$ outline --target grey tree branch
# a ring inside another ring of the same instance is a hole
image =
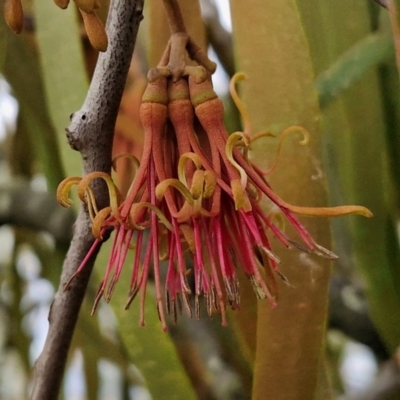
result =
[[[81,109],[72,116],[70,125],[67,130],[67,136],[71,146],[82,154],[84,175],[94,171],[111,172],[111,149],[115,122],[126,79],[139,26],[142,16],[144,0],[111,0],[106,30],[108,34],[109,44],[107,52],[100,54],[87,97]],[[65,367],[67,356],[79,311],[97,253],[92,256],[81,273],[73,281],[66,292],[63,287],[76,270],[94,242],[90,227],[90,220],[86,209],[82,205],[75,226],[70,248],[64,262],[60,285],[49,314],[49,331],[43,351],[35,365],[31,400],[56,400],[60,388]],[[108,193],[104,185],[97,183],[93,186],[100,208],[108,204]]]
[[[388,1],[386,0],[374,0],[375,2],[383,7],[388,9]]]
[[[208,40],[215,51],[224,69],[229,76],[233,76],[235,72],[232,37],[231,33],[226,30],[221,24],[217,7],[213,0],[201,0],[202,13],[206,27]]]
[[[7,224],[15,225],[49,232],[58,243],[69,243],[72,237],[72,226],[75,219],[75,214],[72,209],[67,209],[60,207],[55,198],[53,193],[36,191],[31,188],[28,182],[17,180],[9,184],[0,186],[0,225]]]

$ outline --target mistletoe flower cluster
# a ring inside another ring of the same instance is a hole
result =
[[[116,232],[106,272],[97,294],[93,311],[103,296],[109,301],[122,270],[129,249],[135,247],[127,308],[136,296],[140,296],[140,323],[144,326],[144,306],[148,280],[151,275],[154,280],[157,308],[162,327],[166,330],[166,314],[172,314],[175,322],[182,309],[199,319],[202,301],[209,316],[215,313],[221,314],[222,323],[226,325],[226,307],[239,308],[240,296],[237,269],[241,268],[249,279],[258,299],[268,299],[272,307],[276,305],[277,288],[275,274],[287,282],[278,269],[279,259],[271,248],[270,237],[275,236],[282,245],[288,248],[293,245],[302,250],[332,259],[337,258],[333,253],[317,244],[294,214],[335,216],[353,213],[372,216],[368,209],[358,206],[347,206],[331,208],[307,208],[292,206],[281,199],[272,189],[265,178],[265,173],[248,159],[247,154],[251,142],[268,133],[252,135],[247,130],[228,135],[223,122],[224,111],[222,103],[213,89],[210,74],[203,66],[185,67],[180,74],[173,74],[165,61],[149,73],[147,88],[143,96],[140,113],[145,135],[143,152],[140,163],[135,162],[136,174],[126,197],[122,199],[111,177],[103,173],[93,173],[83,178],[69,178],[60,184],[58,195],[61,204],[69,205],[68,192],[72,184],[78,184],[78,195],[87,205],[93,221],[92,230],[96,239],[91,250],[74,276],[84,267],[87,259],[102,240],[104,233],[111,228]],[[298,244],[286,235],[272,215],[265,215],[259,203],[265,197],[274,203],[297,232],[302,242]],[[90,182],[97,177],[107,181],[110,195],[110,206],[98,211]],[[232,92],[237,105],[243,108],[234,90],[235,81],[243,76],[234,77]],[[301,130],[296,126],[286,131]]]

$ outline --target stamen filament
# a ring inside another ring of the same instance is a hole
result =
[[[244,133],[249,135],[251,131],[251,124],[249,115],[247,109],[244,104],[239,97],[236,88],[236,84],[242,80],[249,78],[245,73],[238,72],[231,78],[229,87],[231,96],[242,117],[244,125]]]

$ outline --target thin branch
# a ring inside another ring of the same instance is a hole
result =
[[[387,0],[387,4],[389,12],[390,20],[391,24],[395,50],[396,62],[399,75],[400,73],[400,9],[398,0]]]
[[[60,207],[52,193],[33,190],[29,185],[29,183],[24,181],[15,181],[9,184],[0,186],[0,194],[3,204],[0,208],[0,225],[9,224],[40,230],[44,230],[50,233],[54,237],[57,242],[67,244],[71,241],[72,235],[72,226],[76,216],[72,209],[67,209]]]
[[[372,350],[380,362],[389,358],[389,354],[383,342],[372,321],[369,311],[365,294],[363,290],[359,285],[340,274],[336,271],[333,275],[330,282],[329,299],[329,328],[341,330],[345,335],[367,346]],[[353,300],[358,302],[357,308],[351,308],[346,300],[350,292]]]
[[[206,27],[208,40],[215,51],[224,69],[230,77],[234,75],[235,71],[235,67],[233,51],[232,36],[221,24],[218,10],[213,0],[202,0],[201,5],[203,17]]]
[[[108,51],[100,55],[87,97],[81,109],[73,115],[67,133],[71,147],[79,151],[83,159],[83,168],[85,174],[95,171],[111,172],[111,150],[114,127],[139,26],[142,16],[144,0],[112,0],[107,23],[107,31],[109,39]],[[94,239],[91,233],[89,217],[86,208],[82,206],[76,222],[72,242],[64,263],[60,285],[49,313],[49,330],[44,349],[35,365],[32,396],[32,400],[53,400],[57,397],[61,384],[67,356],[78,315],[92,269],[96,254],[89,260],[84,269],[69,286],[68,290],[64,292],[64,285],[76,270],[92,245]],[[108,195],[105,187],[97,183],[94,187],[100,208],[108,203]]]
[[[186,29],[179,5],[177,0],[163,0],[163,1],[167,16],[171,32],[173,34],[180,32],[185,32],[186,34]]]
[[[390,359],[382,364],[378,375],[368,390],[360,393],[356,393],[352,395],[340,397],[339,400],[384,400],[390,398],[398,398],[400,391],[400,370],[398,362],[394,359]]]
[[[374,0],[376,3],[385,8],[388,9],[388,0]]]
[[[243,381],[246,380],[245,373],[237,369],[237,364],[228,359],[223,347],[231,347],[234,336],[233,332],[222,327],[219,321],[210,319],[205,319],[195,320],[183,316],[177,324],[169,323],[168,328],[172,340],[179,358],[196,392],[198,400],[233,399],[242,399],[246,398],[246,389],[251,390],[243,385]],[[220,334],[223,329],[222,336]],[[212,363],[214,367],[210,367]]]

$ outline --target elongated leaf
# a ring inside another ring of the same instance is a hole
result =
[[[318,206],[326,204],[327,198],[324,175],[321,166],[319,112],[317,98],[313,88],[314,78],[310,56],[299,16],[294,1],[267,2],[259,0],[248,2],[233,0],[231,4],[234,25],[235,45],[238,67],[249,75],[249,80],[242,84],[244,101],[248,105],[254,132],[269,129],[277,133],[294,124],[304,126],[311,134],[310,144],[305,148],[300,148],[297,137],[287,141],[277,169],[270,178],[273,187],[277,193],[290,203]],[[282,287],[278,307],[272,311],[267,302],[258,302],[257,340],[253,394],[253,399],[312,399],[316,390],[317,376],[322,358],[327,306],[327,291],[330,272],[329,262],[294,250],[280,252],[275,246],[273,250],[279,253],[282,260],[281,269],[295,288]],[[329,222],[319,219],[308,219],[304,221],[308,230],[320,244],[330,247]],[[255,162],[264,168],[273,160],[275,149],[266,139],[263,143],[254,143],[252,156]]]
[[[374,212],[373,220],[351,219],[351,225],[342,220],[334,224],[335,239],[341,259],[348,264],[342,266],[348,270],[352,268],[351,260],[356,260],[355,265],[362,271],[373,319],[388,348],[393,349],[398,345],[400,333],[398,321],[400,314],[400,301],[397,288],[400,281],[399,266],[399,251],[394,226],[396,209],[394,201],[394,185],[391,181],[388,168],[388,153],[386,145],[384,116],[382,112],[383,107],[380,84],[376,70],[372,70],[334,102],[324,109],[325,159],[329,178],[331,199],[333,203],[348,201],[365,205]],[[325,0],[311,6],[299,1],[307,34],[309,38],[315,67],[318,72],[328,68],[329,63],[334,62],[356,43],[360,43],[370,30],[369,13],[368,5],[355,0],[344,3],[332,2]],[[336,30],[337,22],[342,20],[351,21]],[[346,79],[345,73],[350,71],[343,71],[341,79]]]
[[[390,18],[392,29],[394,41],[396,53],[396,59],[398,70],[400,72],[400,0],[388,0],[388,7]]]
[[[40,54],[41,64],[46,93],[47,104],[51,118],[56,130],[60,146],[62,161],[65,166],[68,175],[80,175],[81,169],[80,154],[72,151],[66,141],[65,130],[69,123],[69,115],[80,108],[85,97],[88,86],[86,75],[76,10],[72,2],[67,10],[62,10],[56,6],[46,2],[38,1],[34,2],[35,12],[36,33]]]
[[[0,22],[0,71],[3,72],[7,45],[7,29],[8,29],[5,22],[3,18]]]
[[[332,65],[318,76],[316,83],[320,101],[322,107],[335,98],[344,90],[354,85],[357,81],[361,79],[365,73],[373,67],[377,66],[393,57],[393,40],[390,32],[382,32],[380,33],[372,33],[366,36],[352,47],[345,53]]]
[[[63,169],[60,161],[56,135],[47,110],[45,99],[41,73],[37,56],[31,39],[28,35],[17,36],[7,30],[7,35],[8,43],[4,71],[6,78],[12,86],[15,95],[18,101],[23,114],[24,122],[28,129],[30,137],[30,142],[34,145],[33,149],[45,175],[50,188],[55,190],[59,182],[63,177]]]

